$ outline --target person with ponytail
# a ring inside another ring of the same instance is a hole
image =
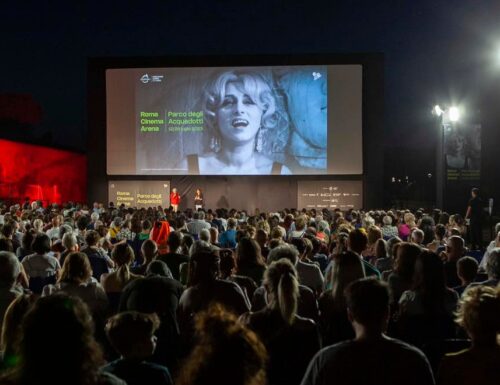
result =
[[[120,243],[115,245],[111,256],[116,266],[116,268],[114,272],[107,274],[103,274],[101,277],[101,284],[108,296],[110,304],[111,311],[114,312],[118,309],[121,293],[124,287],[130,282],[140,277],[139,275],[133,274],[130,270],[130,266],[135,259],[134,250],[126,243]]]
[[[267,269],[264,275],[263,284],[266,290],[267,306],[260,311],[244,314],[240,320],[258,335],[266,347],[269,355],[268,368],[268,384],[273,385],[283,384],[290,385],[299,384],[306,370],[308,363],[321,346],[318,329],[314,321],[297,315],[297,309],[299,290],[299,286],[296,269],[288,259],[281,259],[272,263]]]

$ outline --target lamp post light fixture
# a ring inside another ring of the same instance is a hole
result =
[[[461,117],[461,110],[458,106],[453,106],[446,108],[442,108],[438,105],[435,105],[432,110],[432,114],[439,119],[438,139],[436,149],[436,207],[440,209],[444,209],[443,195],[444,197],[445,163],[445,139],[444,141],[445,130],[453,129],[453,125],[459,121]]]

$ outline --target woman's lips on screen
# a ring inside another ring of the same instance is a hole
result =
[[[239,118],[237,118],[232,120],[232,126],[236,128],[245,127],[246,127],[250,124],[249,123],[247,120]]]

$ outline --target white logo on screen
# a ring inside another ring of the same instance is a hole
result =
[[[150,83],[157,83],[162,82],[164,75],[153,75],[149,76],[148,74],[144,74],[140,79],[141,82],[145,84]]]
[[[313,72],[312,75],[314,80],[317,80],[322,77],[321,73],[317,72]]]

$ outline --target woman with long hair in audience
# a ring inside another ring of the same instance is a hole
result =
[[[413,289],[404,292],[399,301],[399,316],[397,329],[401,338],[415,344],[424,344],[432,340],[455,337],[455,329],[453,325],[453,315],[457,307],[458,295],[455,291],[446,286],[443,263],[437,254],[425,250],[418,256],[415,266]]]
[[[121,243],[115,245],[111,255],[112,259],[116,266],[116,270],[108,274],[103,274],[101,277],[101,283],[109,299],[111,311],[115,312],[118,308],[121,293],[124,287],[130,282],[140,277],[140,276],[132,273],[130,269],[131,264],[134,262],[135,258],[133,250],[127,243]]]
[[[246,327],[239,323],[235,315],[227,311],[220,305],[213,305],[207,310],[197,315],[195,321],[196,345],[180,370],[179,375],[175,382],[178,385],[266,385],[266,361],[267,357],[266,350],[256,334]]]
[[[219,279],[220,275],[219,265],[220,259],[210,246],[199,245],[197,251],[190,256],[188,274],[188,287],[183,293],[179,301],[177,313],[179,326],[181,334],[186,346],[190,346],[194,328],[194,316],[198,313],[207,309],[211,303],[217,302],[236,314],[240,315],[248,311],[250,307],[241,288],[235,283]]]
[[[239,285],[245,295],[247,301],[250,305],[254,293],[257,288],[257,285],[254,280],[249,277],[236,274],[236,259],[231,249],[222,249],[219,251],[220,259],[220,279],[230,281],[235,283]]]
[[[359,256],[353,252],[347,251],[336,256],[333,262],[331,274],[329,278],[332,288],[322,293],[319,299],[320,317],[320,325],[324,345],[332,344],[347,339],[354,337],[354,331],[347,317],[347,310],[344,292],[345,288],[352,282],[358,279],[366,277],[362,262]]]
[[[393,271],[388,275],[388,280],[391,308],[395,311],[397,310],[400,298],[402,293],[413,288],[415,265],[417,259],[421,251],[421,250],[417,245],[406,242],[401,242],[397,248],[395,258]]]
[[[378,239],[383,239],[382,231],[379,227],[375,226],[370,226],[367,230],[367,234],[368,242],[367,247],[362,254],[365,259],[369,262],[373,264],[372,262],[376,257],[375,252],[376,254],[375,246]]]
[[[476,286],[465,291],[460,303],[456,320],[457,324],[465,329],[472,342],[471,348],[459,352],[446,355],[442,361],[438,377],[438,383],[444,385],[461,385],[476,384],[489,385],[498,384],[500,377],[500,348],[498,337],[500,330],[500,294],[499,289],[485,286]]]
[[[297,309],[299,290],[299,285],[295,268],[289,260],[281,259],[271,264],[266,271],[263,284],[266,290],[267,306],[262,310],[252,313],[247,313],[241,317],[242,322],[256,332],[263,342],[269,352],[268,375],[268,384],[299,384],[311,359],[320,348],[319,332],[314,321],[297,315]]]
[[[108,307],[108,300],[105,292],[101,285],[92,277],[92,270],[87,255],[81,252],[73,252],[68,255],[64,262],[58,282],[53,285],[48,285],[43,288],[42,296],[45,296],[57,293],[63,293],[81,298],[86,304],[92,312],[93,316],[98,318],[103,321]]]
[[[237,261],[237,274],[240,275],[249,277],[253,279],[257,285],[260,285],[266,268],[264,260],[261,254],[261,250],[259,244],[253,239],[245,237],[238,242],[236,251]]]
[[[101,349],[94,339],[93,334],[93,322],[88,308],[81,299],[61,294],[39,298],[31,309],[25,315],[22,323],[17,353],[17,364],[0,378],[1,384],[38,385],[52,384],[57,385],[124,385],[125,383],[112,375],[103,373],[99,369],[104,362]]]

